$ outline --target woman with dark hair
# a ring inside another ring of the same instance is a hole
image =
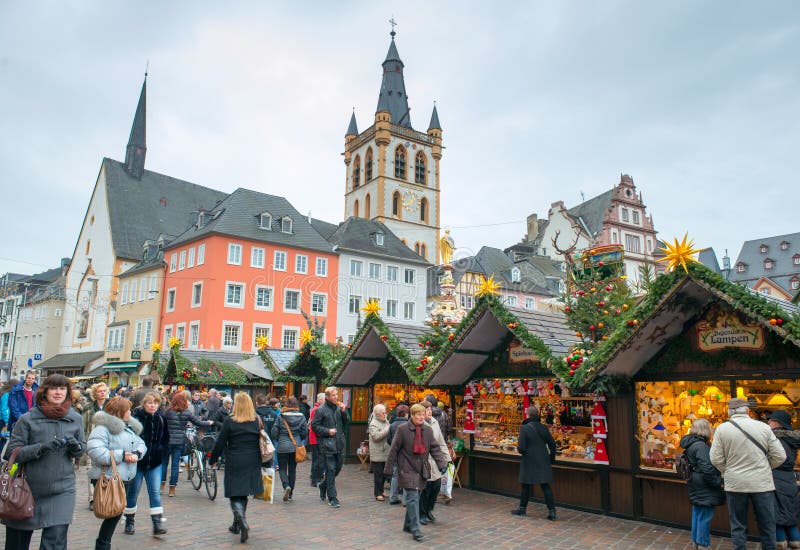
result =
[[[299,410],[298,398],[291,396],[287,398],[286,405],[274,423],[270,435],[276,446],[276,450],[279,456],[278,464],[282,483],[284,489],[283,502],[288,501],[292,499],[296,478],[295,443],[299,444],[308,436],[308,425],[304,415]]]
[[[71,385],[69,379],[62,375],[55,374],[47,377],[37,392],[34,407],[20,417],[15,425],[6,453],[6,459],[16,452],[15,462],[25,465],[25,471],[35,504],[34,515],[30,518],[16,521],[6,520],[5,550],[28,550],[33,530],[42,529],[40,549],[55,550],[67,548],[67,534],[73,515],[75,504],[75,472],[71,460],[78,457],[85,451],[84,433],[81,418],[73,409],[70,401]]]
[[[788,412],[780,409],[774,411],[768,419],[768,424],[786,452],[786,460],[779,466],[772,471],[775,488],[774,495],[775,502],[774,506],[776,529],[776,548],[780,550],[800,548],[800,529],[798,529],[798,516],[800,512],[798,505],[798,490],[794,470],[797,452],[800,447],[800,431],[793,429],[792,418]]]
[[[112,454],[121,478],[127,490],[129,481],[136,475],[137,463],[147,450],[143,440],[138,436],[142,431],[142,424],[131,416],[129,399],[117,396],[108,400],[103,410],[95,413],[92,420],[94,428],[87,442],[88,453],[91,460],[89,475],[92,480],[98,480],[103,471],[109,476]],[[113,533],[122,515],[103,520],[95,545],[95,550],[110,550]]]
[[[175,392],[172,396],[170,405],[164,414],[169,434],[169,445],[167,453],[164,455],[161,467],[161,490],[163,490],[167,480],[167,469],[170,462],[171,468],[169,483],[169,497],[174,497],[180,471],[180,458],[183,454],[183,448],[187,421],[197,426],[201,427],[213,425],[212,421],[205,421],[196,416],[189,407],[189,403],[184,392]]]

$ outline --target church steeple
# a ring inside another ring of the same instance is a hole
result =
[[[442,130],[439,120],[436,106],[434,103],[434,106],[429,125],[428,130],[429,134],[431,130]]]
[[[346,135],[344,136],[357,136],[359,132],[358,132],[355,114],[353,110]]]
[[[411,128],[410,113],[405,89],[403,71],[404,65],[399,56],[395,43],[394,37],[396,33],[393,29],[391,33],[392,38],[386,58],[382,65],[383,69],[383,74],[376,113],[389,112],[393,124]]]
[[[126,172],[131,176],[137,179],[141,179],[144,169],[146,150],[146,84],[147,74],[146,72],[132,126],[128,144],[126,149],[125,166]]]

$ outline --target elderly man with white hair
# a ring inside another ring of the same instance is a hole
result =
[[[386,476],[384,474],[384,467],[390,446],[387,440],[389,432],[390,424],[387,419],[387,413],[385,405],[381,404],[376,404],[373,409],[373,415],[368,427],[369,439],[369,456],[372,467],[374,482],[374,496],[377,501],[385,501],[384,489]]]
[[[727,497],[732,542],[736,550],[744,550],[746,546],[746,535],[748,502],[752,501],[758,528],[762,549],[771,550],[776,549],[776,541],[772,470],[782,464],[786,458],[786,453],[768,425],[749,417],[749,403],[743,399],[735,398],[728,402],[729,421],[716,428],[710,452],[710,461],[722,473]]]

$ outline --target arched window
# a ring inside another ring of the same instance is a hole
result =
[[[368,219],[371,217],[371,198],[369,194],[367,194],[365,198],[365,201],[364,206],[365,204],[364,213],[364,217]]]
[[[426,198],[423,198],[420,202],[420,222],[428,222],[428,202]]]
[[[416,242],[414,246],[415,254],[416,252],[419,256],[420,254],[420,243],[418,242]]]
[[[357,199],[354,203],[353,212],[353,216],[355,217],[359,217],[359,202]]]
[[[420,250],[419,255],[426,259],[427,259],[427,249],[426,244],[422,243],[420,245]]]
[[[415,183],[426,185],[426,158],[425,154],[421,150],[416,154],[415,163]]]
[[[373,176],[373,153],[371,147],[367,151],[365,157],[365,183],[371,180]]]
[[[392,196],[392,215],[401,218],[402,216],[402,199],[401,195],[399,191],[395,191]]]
[[[403,244],[407,246],[407,239],[403,238],[400,239]]]
[[[406,180],[406,152],[404,146],[398,146],[395,151],[395,178]]]
[[[355,159],[353,164],[352,181],[353,185],[353,189],[359,187],[360,183],[360,171],[361,165],[360,156],[357,155]]]

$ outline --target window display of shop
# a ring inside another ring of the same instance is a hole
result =
[[[427,388],[411,384],[375,384],[373,387],[373,404],[384,404],[390,413],[400,402],[404,402],[410,405],[421,402],[426,395],[433,394],[440,402],[444,403],[446,407],[450,407],[450,399],[449,392],[440,388]]]

